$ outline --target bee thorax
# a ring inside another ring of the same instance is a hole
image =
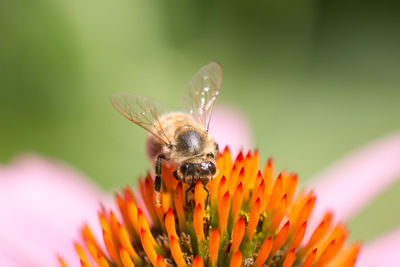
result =
[[[187,127],[183,127],[179,129],[178,128],[176,139],[177,145],[176,143],[176,148],[178,152],[186,156],[195,155],[196,155],[202,152],[204,145],[204,139],[196,130],[192,129],[186,130],[188,129],[182,129]]]

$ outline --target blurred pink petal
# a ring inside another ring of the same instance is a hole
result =
[[[211,135],[216,141],[219,145],[221,152],[225,146],[229,145],[230,150],[234,156],[241,151],[239,150],[248,150],[252,148],[252,133],[251,128],[246,117],[237,109],[231,107],[223,106],[219,106],[214,109],[209,127]]]
[[[394,231],[387,234],[371,242],[362,249],[360,254],[358,258],[356,266],[363,267],[378,267],[397,266],[400,262],[400,227]]]
[[[83,176],[73,169],[62,164],[46,161],[36,156],[26,156],[18,159],[12,165],[5,167],[0,167],[0,210],[1,214],[0,227],[0,266],[57,266],[56,255],[60,254],[75,266],[79,263],[73,248],[72,240],[77,239],[79,235],[79,229],[85,221],[94,226],[98,225],[97,220],[97,212],[100,206],[98,201],[107,202],[107,196],[98,190],[95,185],[86,180]],[[99,237],[102,233],[96,233]]]
[[[315,177],[310,187],[315,189],[317,196],[317,203],[314,218],[321,218],[323,213],[328,209],[334,211],[336,219],[343,220],[347,220],[359,212],[365,207],[378,195],[388,187],[396,182],[400,177],[400,131],[380,139],[353,153]]]

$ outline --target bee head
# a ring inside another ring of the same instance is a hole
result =
[[[210,161],[205,161],[207,162],[195,163],[187,162],[183,163],[180,167],[180,171],[184,177],[189,177],[198,178],[206,176],[214,176],[216,172],[216,164]]]

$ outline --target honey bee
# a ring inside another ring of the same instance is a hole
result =
[[[148,155],[155,167],[155,189],[157,206],[161,206],[160,199],[161,183],[161,165],[163,161],[176,168],[172,175],[178,180],[185,183],[190,187],[186,190],[186,194],[193,189],[197,181],[201,180],[205,191],[210,194],[205,186],[217,175],[216,161],[219,151],[217,143],[213,140],[208,131],[210,119],[215,102],[218,96],[222,80],[222,68],[217,62],[210,62],[199,70],[186,85],[183,92],[184,112],[174,112],[170,113],[159,103],[155,99],[124,93],[114,94],[111,99],[113,106],[126,118],[148,131],[147,148]]]

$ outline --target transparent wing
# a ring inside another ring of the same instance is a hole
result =
[[[111,100],[114,107],[125,117],[136,124],[140,126],[152,134],[166,144],[170,144],[170,141],[160,122],[160,116],[168,112],[160,103],[155,100],[147,97],[144,97],[126,93],[120,93],[112,95]]]
[[[202,67],[185,86],[183,94],[183,102],[185,111],[193,116],[194,119],[202,126],[204,130],[208,130],[210,120],[214,104],[218,95],[222,80],[222,67],[216,62],[210,62],[210,63]]]

